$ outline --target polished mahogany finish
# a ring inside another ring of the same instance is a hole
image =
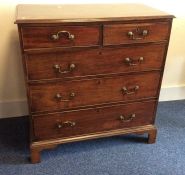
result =
[[[71,51],[66,51],[50,53],[32,53],[28,54],[26,60],[25,58],[27,68],[28,80],[33,80],[52,79],[56,78],[63,79],[70,79],[82,77],[93,77],[98,75],[102,75],[123,73],[144,71],[153,70],[160,70],[163,63],[163,59],[165,47],[165,44],[153,44],[149,45],[144,45],[129,47],[108,48],[96,49],[77,50]],[[75,68],[70,71],[70,65],[75,64]],[[60,70],[55,68],[56,64],[60,66]],[[69,72],[63,72],[67,70]]]
[[[157,131],[154,123],[161,83],[169,40],[172,21],[173,16],[146,6],[139,4],[100,4],[98,5],[17,5],[16,22],[18,26],[22,54],[30,117],[30,141],[31,159],[32,163],[38,163],[40,160],[40,152],[45,149],[55,148],[59,144],[71,142],[112,136],[124,134],[137,133],[139,134],[148,133],[148,143],[155,143]]]
[[[54,5],[48,4],[44,4],[40,5],[32,4],[17,5],[16,14],[16,24],[29,24],[33,25],[40,24],[45,24],[50,23],[48,24],[62,23],[62,24],[74,22],[74,23],[97,22],[111,22],[120,21],[124,22],[131,21],[136,20],[134,21],[145,20],[155,20],[159,21],[162,19],[172,19],[174,16],[167,13],[148,6],[142,4],[126,3],[120,4],[61,4],[63,5],[58,4]]]
[[[62,137],[71,137],[77,135],[94,133],[98,132],[118,129],[137,126],[150,124],[153,120],[156,102],[157,101],[150,101],[148,102],[142,102],[127,104],[119,104],[110,106],[100,107],[82,110],[72,112],[54,113],[56,114],[34,116],[33,123],[35,130],[34,129],[36,140],[44,139],[48,139]]]
[[[82,80],[76,80],[72,81],[48,83],[36,84],[30,85],[30,90],[31,110],[33,113],[38,112],[62,110],[67,109],[83,107],[87,106],[91,106],[99,104],[112,103],[132,100],[132,101],[140,99],[156,97],[157,99],[157,91],[159,84],[160,76],[160,72],[152,72],[136,75],[129,75],[103,78]],[[70,95],[74,92],[74,96]]]
[[[59,47],[65,47],[84,46],[88,46],[99,45],[100,29],[100,27],[96,25],[91,25],[93,26],[62,26],[42,27],[38,27],[40,26],[34,27],[24,27],[21,29],[23,41],[23,45],[24,49],[34,48],[38,48]]]
[[[150,42],[165,41],[168,39],[168,35],[170,28],[170,27],[168,24],[168,22],[161,22],[157,23],[144,23],[120,24],[113,24],[105,25],[104,28],[104,42],[103,40],[104,45],[109,45],[124,44],[137,43]],[[111,32],[111,36],[110,34]]]

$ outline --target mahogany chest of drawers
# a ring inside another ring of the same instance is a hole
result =
[[[34,164],[40,161],[40,152],[44,149],[52,148],[62,143],[98,138],[131,133],[148,133],[148,143],[154,143],[156,138],[155,116],[169,40],[173,16],[146,6],[137,4],[131,4],[103,5],[17,5],[17,12],[16,23],[18,26],[22,54],[30,116],[30,138],[31,160]]]

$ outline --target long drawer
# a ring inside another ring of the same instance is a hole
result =
[[[151,97],[156,97],[159,84],[160,76],[160,72],[157,71],[135,75],[131,75],[111,77],[104,78],[88,79],[80,81],[79,80],[69,81],[65,81],[52,83],[34,84],[30,85],[30,91],[31,109],[33,113],[36,112],[58,110],[69,109],[86,106],[93,105],[102,104],[121,101],[134,100]]]
[[[170,27],[169,23],[167,22],[159,22],[157,23],[142,23],[122,24],[112,24],[104,25],[104,42],[103,40],[104,45],[108,45],[125,44],[138,43],[151,42],[166,41],[168,38]]]
[[[165,48],[165,44],[150,44],[152,45],[134,46],[130,47],[114,48],[93,49],[89,49],[77,51],[68,51],[49,53],[36,53],[28,54],[26,58],[27,75],[29,80],[51,79],[56,78],[70,78],[79,77],[92,76],[106,74],[122,73],[127,72],[141,71],[157,69],[161,68],[163,61],[164,54]]]
[[[84,46],[88,46],[99,45],[100,39],[100,27],[97,25],[93,25],[89,26],[50,26],[44,27],[40,26],[28,27],[22,27],[21,34],[22,32],[23,47],[24,49],[39,48],[44,48],[61,47],[65,47]]]
[[[103,131],[119,129],[127,127],[133,127],[145,125],[153,123],[153,120],[156,102],[154,101],[149,102],[142,102],[124,105],[120,105],[122,104],[112,106],[108,106],[101,108],[88,109],[79,111],[75,111],[60,113],[50,114],[37,116],[33,117],[34,133],[36,139],[45,139],[65,137],[70,137],[83,134],[87,134],[99,132]]]

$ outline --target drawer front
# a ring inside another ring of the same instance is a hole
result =
[[[149,102],[143,102],[124,105],[119,105],[111,106],[100,108],[83,110],[76,112],[67,112],[54,114],[37,116],[33,117],[34,131],[36,139],[47,139],[61,137],[67,137],[86,134],[94,133],[104,131],[119,129],[127,127],[132,127],[145,125],[153,123],[153,119],[155,108],[156,101]]]
[[[66,109],[70,109],[74,108],[94,105],[115,102],[123,101],[140,99],[150,97],[157,97],[157,91],[159,84],[160,72],[152,72],[150,73],[146,73],[138,75],[133,75],[121,76],[98,79],[90,79],[81,81],[75,80],[77,81],[70,81],[51,83],[38,84],[30,85],[30,92],[31,106],[32,112],[47,111]]]
[[[143,46],[138,46],[118,48],[91,49],[78,51],[69,51],[53,53],[47,53],[31,54],[27,55],[26,60],[26,65],[28,72],[28,79],[31,80],[47,79],[60,78],[69,78],[89,76],[93,76],[97,75],[129,72],[149,70],[156,69],[160,69],[162,65],[165,48],[164,44],[157,45],[156,43],[151,45]]]
[[[100,35],[99,26],[56,26],[52,27],[22,27],[22,35],[23,45],[24,49],[35,48],[43,48],[62,47],[67,47],[84,46],[99,45],[99,41]]]
[[[170,26],[168,22],[160,22],[158,23],[145,23],[121,24],[117,24],[105,25],[104,28],[104,45],[112,45],[121,44],[140,43],[149,42],[164,41],[168,39],[169,32],[170,28]]]

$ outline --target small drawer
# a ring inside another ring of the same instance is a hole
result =
[[[154,100],[149,102],[141,102],[124,105],[122,104],[110,106],[102,107],[103,108],[87,109],[83,110],[74,112],[67,112],[51,114],[35,116],[33,118],[34,132],[36,139],[47,139],[65,137],[69,137],[88,134],[105,131],[120,129],[128,127],[133,127],[147,125],[153,123],[153,120],[156,102]]]
[[[63,47],[67,47],[84,46],[88,46],[99,45],[100,31],[98,30],[100,30],[99,26],[95,25],[93,26],[53,26],[47,27],[41,26],[43,27],[22,27],[21,30],[22,34],[23,46],[24,49],[38,48],[42,48]]]
[[[50,53],[36,53],[28,54],[25,59],[26,63],[28,78],[29,80],[52,79],[59,78],[63,79],[68,78],[90,77],[100,75],[130,72],[152,70],[161,69],[163,61],[164,53],[166,45],[164,44],[150,44],[150,45],[115,48],[91,49],[87,49],[82,51],[77,51]]]
[[[154,72],[146,73],[135,75],[131,75],[112,77],[91,79],[81,80],[65,81],[52,83],[34,84],[30,85],[30,91],[31,109],[33,113],[35,112],[52,111],[57,110],[72,109],[80,107],[84,107],[88,106],[104,104],[115,102],[134,100],[152,97],[157,97],[158,90],[160,78],[160,72],[156,71]]]
[[[140,43],[151,42],[164,41],[168,40],[169,33],[170,29],[170,26],[168,22],[160,22],[156,23],[143,23],[123,24],[118,24],[104,25],[104,32],[103,41],[104,45],[116,45],[121,44]]]

